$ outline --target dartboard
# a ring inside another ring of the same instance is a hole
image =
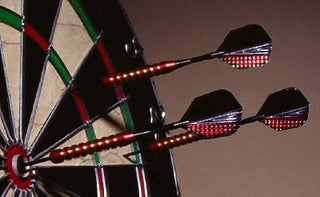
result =
[[[104,77],[145,66],[143,50],[133,30],[123,7],[118,0],[97,0],[93,1],[77,0],[27,0],[25,1],[1,1],[0,14],[0,93],[0,112],[1,118],[0,131],[0,190],[2,196],[174,196],[179,195],[171,152],[167,150],[154,153],[144,148],[153,140],[165,137],[166,133],[150,136],[121,148],[102,152],[57,164],[50,162],[39,162],[54,149],[127,131],[139,132],[154,128],[164,124],[162,118],[155,114],[163,112],[157,97],[153,83],[150,79],[145,79],[123,85],[105,86]],[[129,160],[122,155],[137,152]]]

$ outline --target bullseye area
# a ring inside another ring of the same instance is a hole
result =
[[[33,179],[33,172],[32,167],[29,166],[28,163],[30,161],[30,157],[27,153],[27,151],[20,145],[13,145],[8,148],[8,149],[4,156],[8,159],[4,162],[4,166],[6,166],[6,172],[9,176],[10,181],[19,189],[22,190],[26,190],[31,188],[34,182]]]

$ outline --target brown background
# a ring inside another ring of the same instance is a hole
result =
[[[182,195],[186,197],[203,196],[215,196],[232,197],[236,196],[283,197],[320,196],[320,150],[319,111],[320,40],[319,36],[320,28],[320,0],[309,1],[287,0],[280,1],[270,0],[255,1],[207,0],[163,0],[159,1],[141,0],[122,0],[140,41],[145,50],[146,58],[149,64],[165,60],[178,59],[199,55],[217,49],[227,33],[231,30],[249,24],[261,24],[273,39],[273,49],[270,63],[261,68],[239,71],[217,60],[213,60],[195,64],[164,76],[154,78],[162,104],[166,109],[167,115],[166,122],[178,121],[194,97],[219,89],[226,89],[232,92],[241,104],[244,110],[243,117],[254,115],[259,109],[268,94],[292,86],[300,89],[310,101],[311,109],[307,124],[300,128],[285,132],[275,132],[260,123],[245,125],[233,136],[211,140],[203,141],[178,148],[173,151],[178,179]]]

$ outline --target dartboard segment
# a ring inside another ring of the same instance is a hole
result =
[[[0,180],[0,191],[2,191],[2,194],[6,194],[8,191],[11,184],[9,181],[8,177],[6,176],[2,176],[2,178]]]
[[[20,77],[20,51],[21,33],[16,30],[18,28],[21,21],[18,14],[13,12],[21,13],[21,6],[18,1],[10,3],[6,1],[0,4],[5,4],[7,8],[1,7],[0,21],[6,22],[9,24],[0,23],[1,41],[1,54],[3,70],[3,77],[6,82],[2,81],[2,86],[7,86],[0,90],[8,93],[3,93],[1,108],[3,115],[2,119],[3,123],[1,128],[3,133],[7,133],[9,138],[12,137],[12,141],[18,141],[18,118],[16,117],[19,113],[19,92],[20,84],[16,82]],[[3,103],[8,101],[6,101],[6,97],[10,100],[9,103]],[[16,55],[9,55],[14,54]]]
[[[4,60],[4,56],[3,52],[2,43],[0,45],[0,92],[1,96],[0,103],[0,115],[2,122],[2,128],[1,128],[3,132],[0,133],[0,142],[1,146],[5,147],[6,143],[6,140],[3,134],[4,133],[6,133],[9,140],[11,141],[15,141],[14,129],[15,129],[14,125],[13,112],[12,103],[10,97],[10,92],[8,83],[8,79],[7,72]]]
[[[40,187],[44,190],[48,190],[47,188],[53,188],[47,192],[52,192],[51,195],[56,194],[62,193],[66,195],[75,196],[88,196],[88,194],[93,196],[97,196],[95,174],[91,166],[71,166],[65,167],[67,166],[61,167],[39,167],[37,170],[42,184]],[[85,180],[86,186],[84,187],[79,187],[84,180]]]
[[[39,175],[41,178],[42,183],[41,187],[43,188],[48,187],[52,188],[56,188],[55,192],[63,193],[69,195],[87,196],[89,192],[89,194],[95,196],[98,194],[95,188],[95,176],[92,170],[91,166],[60,166],[58,167],[42,167],[38,168]],[[109,189],[109,196],[128,196],[129,193],[131,197],[132,196],[137,196],[139,195],[137,182],[135,182],[136,171],[134,165],[119,166],[117,165],[111,165],[107,167],[103,167],[103,169],[109,177],[105,177],[108,181],[110,186]],[[83,180],[86,180],[87,187],[78,188],[79,186]],[[131,183],[133,184],[122,184],[127,182]],[[123,179],[119,179],[119,177],[123,177]]]
[[[24,2],[23,17],[24,17],[23,26],[24,26],[22,46],[22,69],[21,98],[20,131],[20,137],[23,142],[29,126],[29,130],[31,129],[33,122],[35,110],[37,107],[37,101],[39,96],[48,59],[48,55],[49,45],[51,41],[52,33],[55,28],[55,23],[60,5],[60,0],[50,1],[46,1],[32,0]],[[40,9],[32,9],[37,6]]]
[[[73,95],[73,91],[69,88],[67,89],[62,98],[52,112],[37,136],[30,149],[31,153],[34,157],[41,153],[42,154],[46,154],[41,152],[44,151],[61,139],[66,135],[71,132],[78,128],[83,122],[79,114],[79,110],[77,104],[74,99]]]

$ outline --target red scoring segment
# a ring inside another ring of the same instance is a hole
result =
[[[239,127],[239,124],[235,123],[219,123],[219,124],[209,122],[211,123],[192,123],[187,125],[188,130],[190,130],[195,132],[198,134],[202,135],[207,138],[211,138],[223,136],[231,134],[236,131]]]
[[[107,150],[110,149],[127,145],[133,142],[136,138],[134,133],[132,132],[124,132],[122,133],[105,137],[84,143],[82,143],[61,149],[57,149],[51,152],[50,156],[50,160],[54,163],[60,163],[64,161],[65,160],[70,160],[74,158],[83,157],[89,154],[93,154],[95,152],[99,152],[103,150]]]
[[[118,85],[125,81],[128,81],[146,77],[150,77],[170,72],[176,69],[177,67],[177,63],[168,61],[167,62],[163,62],[146,67],[141,68],[137,70],[134,70],[127,73],[123,73],[115,75],[116,76],[105,77],[103,81],[105,85]]]
[[[268,63],[269,59],[269,57],[268,55],[260,54],[262,55],[257,54],[251,55],[236,55],[228,54],[226,55],[222,55],[224,56],[220,59],[223,61],[227,63],[232,65],[234,67],[239,69],[252,68],[262,66],[267,63]]]
[[[269,118],[265,118],[263,121],[263,123],[279,131],[282,130],[288,129],[295,128],[302,126],[305,122],[306,120],[302,117],[271,117]]]

